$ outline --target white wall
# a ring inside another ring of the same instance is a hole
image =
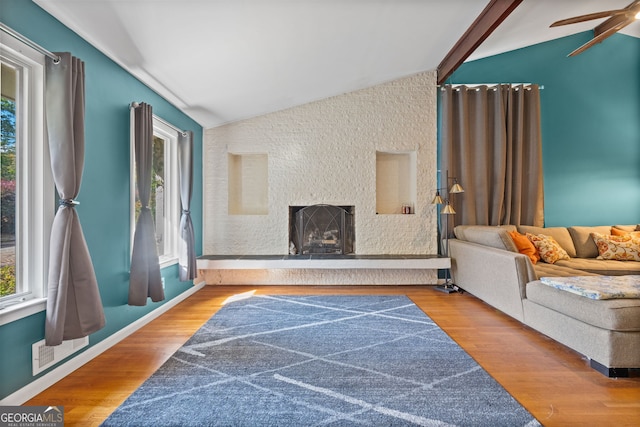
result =
[[[430,204],[436,186],[436,136],[437,130],[436,75],[434,71],[420,74],[267,115],[206,130],[203,151],[204,254],[288,254],[288,206],[322,203],[341,205],[355,205],[356,254],[432,254],[437,252],[436,207]],[[249,271],[211,271],[206,281],[218,283],[400,283],[434,283],[436,272],[382,271],[341,272]],[[415,152],[416,165],[415,188],[415,215],[376,215],[376,152]],[[229,215],[228,153],[237,154],[267,153],[268,163],[268,209],[265,215]]]

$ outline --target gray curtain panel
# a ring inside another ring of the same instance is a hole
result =
[[[165,300],[155,236],[155,228],[151,210],[149,206],[151,192],[152,172],[153,136],[153,120],[152,107],[145,103],[140,103],[134,110],[135,163],[136,167],[137,190],[141,208],[136,224],[131,261],[129,294],[128,301],[129,305],[142,306],[146,305],[149,296],[154,302]]]
[[[48,138],[53,176],[60,199],[60,205],[56,213],[51,231],[45,334],[46,346],[58,346],[64,340],[81,338],[101,329],[106,323],[97,281],[89,252],[75,206],[81,183],[84,163],[84,102],[85,98],[84,79],[84,63],[69,53],[56,53],[61,59],[57,65],[47,57],[46,64],[46,83],[45,103]]]
[[[193,133],[190,131],[181,133],[180,132],[178,141],[179,159],[180,190],[181,208],[179,256],[179,277],[180,281],[186,281],[193,280],[196,276],[196,267],[195,244],[194,230],[190,213],[190,207],[192,194],[193,180]]]
[[[452,203],[457,213],[452,219],[458,224],[499,225],[504,224],[543,226],[544,220],[541,129],[540,124],[540,94],[538,85],[516,85],[502,84],[493,86],[484,85],[473,87],[445,85],[441,92],[442,121],[441,126],[441,170],[449,170],[449,176],[456,177],[465,189],[464,195],[453,198]]]

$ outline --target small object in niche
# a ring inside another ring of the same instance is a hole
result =
[[[337,241],[338,239],[339,231],[337,230],[328,230],[330,231],[325,231],[323,234],[323,240],[332,240]]]
[[[289,254],[294,255],[298,254],[297,253],[297,250],[295,245],[291,240],[289,247]]]

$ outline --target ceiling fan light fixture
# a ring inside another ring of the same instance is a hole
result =
[[[636,13],[634,17],[635,17],[636,20],[640,19],[640,11]]]

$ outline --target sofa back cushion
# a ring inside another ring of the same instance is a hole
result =
[[[556,242],[565,250],[570,257],[576,257],[576,249],[570,234],[566,227],[542,227],[521,225],[517,227],[519,232],[522,234],[530,233],[536,235],[542,234],[553,237]]]
[[[570,234],[572,238],[576,251],[576,256],[579,258],[596,258],[599,254],[598,249],[590,233],[596,233],[606,235],[611,235],[611,226],[573,226],[568,228]]]
[[[515,231],[516,227],[512,225],[496,226],[472,225],[460,225],[455,227],[454,232],[456,238],[474,243],[480,244],[491,247],[518,253],[518,250],[508,231]]]

